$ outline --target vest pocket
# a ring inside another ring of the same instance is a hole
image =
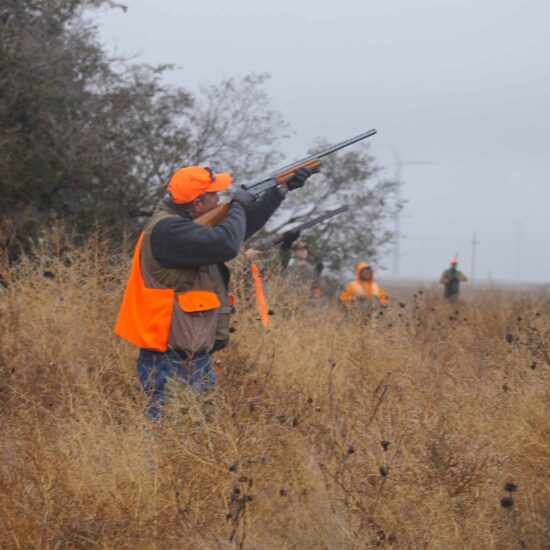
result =
[[[218,296],[214,292],[202,291],[192,291],[178,294],[174,304],[169,340],[169,346],[174,349],[184,350],[188,355],[193,355],[198,352],[208,352],[212,347],[214,343],[220,303]]]
[[[220,307],[221,303],[218,297],[214,292],[204,291],[191,291],[182,294],[178,294],[177,298],[180,308],[187,313],[192,313],[202,311],[208,311]]]

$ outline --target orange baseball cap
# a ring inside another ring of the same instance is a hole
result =
[[[450,260],[450,264],[457,265],[458,263],[458,259],[454,257]]]
[[[207,192],[216,192],[225,190],[229,188],[233,179],[229,173],[216,173],[207,167],[189,166],[180,169],[173,174],[168,184],[167,189],[171,196],[173,202],[177,204],[182,204],[191,202]]]

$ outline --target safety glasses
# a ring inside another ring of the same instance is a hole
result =
[[[205,166],[206,167],[202,167],[209,173],[209,175],[212,181],[215,181],[217,176],[216,172],[209,167]]]

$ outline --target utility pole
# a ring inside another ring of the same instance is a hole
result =
[[[471,271],[470,278],[473,283],[475,273],[476,255],[476,251],[477,245],[479,242],[477,239],[477,235],[475,230],[473,233],[471,244],[472,248],[471,263]]]
[[[401,176],[402,164],[401,160],[395,151],[394,152],[396,159],[396,180],[398,183],[396,194],[396,210],[394,222],[395,242],[393,260],[393,268],[392,270],[394,279],[399,277],[400,259],[401,252],[400,251],[401,232],[400,215],[401,191]]]

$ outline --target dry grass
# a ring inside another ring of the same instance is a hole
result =
[[[369,548],[541,548],[550,546],[550,300],[548,295],[492,293],[450,308],[429,290],[367,322],[359,315],[345,314],[338,307],[308,303],[307,297],[292,295],[281,285],[270,283],[271,328],[265,332],[242,295],[231,346],[216,356],[219,386],[215,419],[207,424],[196,407],[182,416],[176,394],[161,425],[151,425],[143,416],[145,401],[134,376],[136,350],[111,334],[130,260],[110,255],[99,240],[74,248],[55,229],[34,260],[0,272],[5,286],[0,287],[0,413],[1,417],[0,524],[4,548]]]

